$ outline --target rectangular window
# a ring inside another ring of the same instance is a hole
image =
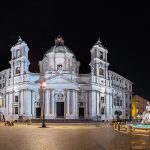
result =
[[[18,102],[18,96],[15,96],[15,102]]]
[[[116,102],[114,98],[114,106],[116,106]]]
[[[103,59],[103,52],[100,52],[100,59]]]
[[[120,105],[122,108],[122,100],[120,100]]]
[[[15,114],[18,114],[18,107],[15,107]]]
[[[104,97],[101,97],[101,100],[103,104],[104,102]]]

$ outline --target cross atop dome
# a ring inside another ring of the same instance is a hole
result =
[[[18,41],[19,43],[23,42],[21,37],[19,35],[18,37]]]
[[[103,47],[100,40],[100,37],[99,37],[97,42],[96,45]]]
[[[63,46],[64,44],[64,40],[59,34],[55,40],[55,45],[58,46]]]

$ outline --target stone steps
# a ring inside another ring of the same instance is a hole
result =
[[[83,123],[94,122],[92,120],[86,119],[45,119],[46,123]],[[31,119],[32,123],[41,123],[42,121],[42,119]]]

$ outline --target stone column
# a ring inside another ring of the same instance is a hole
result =
[[[49,114],[52,114],[52,90],[50,88],[49,93],[49,98],[50,96],[49,101]]]
[[[92,90],[92,116],[95,116],[96,114],[96,91]]]
[[[49,91],[48,88],[45,92],[45,112],[47,116],[49,113]]]
[[[31,114],[32,112],[32,117],[35,117],[35,113],[36,115],[35,110],[35,91],[32,91],[32,102],[31,100],[32,106],[32,111]]]
[[[54,91],[52,91],[52,113],[54,116],[55,112],[54,114],[55,109],[54,106],[55,108],[54,102],[55,104],[54,97]]]
[[[107,92],[105,98],[106,96],[106,118],[108,121],[109,117],[109,110],[110,112],[109,108],[110,110],[109,105],[110,107],[109,100],[109,94]]]
[[[9,114],[8,110],[9,112],[9,103],[8,102],[9,98],[7,97],[9,97],[7,92],[6,97],[6,114]]]
[[[73,101],[72,90],[70,92],[69,98],[70,96],[69,107],[69,111],[71,115],[73,112],[73,106],[72,108],[73,104]]]
[[[32,91],[28,90],[26,92],[27,96],[26,94],[27,98],[27,101],[28,99],[27,103],[28,109],[27,107],[28,111],[27,112],[28,116],[31,116],[31,105],[32,107],[31,102],[31,92]]]
[[[89,97],[88,101],[89,107],[88,105],[89,113],[90,117],[92,114],[92,91],[89,91]]]
[[[85,111],[85,115],[88,116],[88,93],[86,91],[86,104]]]
[[[21,104],[20,109],[20,115],[23,115],[23,109],[24,111],[23,106],[24,108],[23,99],[23,90],[21,90],[20,97],[20,106]]]
[[[99,100],[100,100],[99,96],[99,92],[97,92],[97,115],[99,115]]]
[[[67,90],[67,113],[69,116],[70,113],[69,108],[70,104],[69,106],[70,96],[70,92],[71,91]]]
[[[12,118],[13,116],[13,93],[9,93],[9,114]]]
[[[73,110],[73,114],[75,114],[75,112],[76,108],[75,110],[76,104],[75,105],[76,101],[75,90],[73,90],[73,108],[72,106]]]
[[[110,109],[109,114],[112,120],[112,96],[113,95],[109,94],[109,105]]]
[[[78,94],[76,90],[75,92],[75,110],[76,108],[75,112],[77,116],[78,114]]]

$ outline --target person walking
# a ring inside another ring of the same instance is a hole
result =
[[[5,116],[3,115],[2,121],[5,122]]]

